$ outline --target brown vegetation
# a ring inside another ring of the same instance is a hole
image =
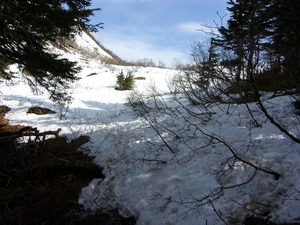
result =
[[[135,80],[146,80],[146,77],[134,77]]]
[[[55,114],[56,112],[50,109],[36,106],[29,108],[27,112],[28,113],[32,113],[38,115],[51,114]]]

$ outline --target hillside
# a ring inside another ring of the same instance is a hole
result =
[[[134,217],[138,225],[160,225],[173,224],[180,225],[209,224],[242,224],[254,216],[260,218],[270,224],[300,223],[299,213],[300,185],[300,163],[299,146],[277,129],[268,121],[255,103],[251,102],[247,105],[253,109],[254,115],[250,115],[246,105],[236,104],[212,106],[210,111],[204,112],[197,106],[190,104],[183,95],[175,99],[176,90],[172,89],[171,82],[181,71],[146,67],[112,65],[101,61],[102,56],[112,57],[86,35],[76,38],[76,48],[68,46],[67,50],[51,47],[52,50],[71,60],[77,61],[83,69],[79,75],[81,79],[70,85],[68,91],[73,97],[73,101],[69,104],[54,105],[49,99],[46,91],[34,94],[24,81],[16,65],[9,67],[15,74],[15,78],[10,82],[1,84],[1,104],[12,108],[6,115],[11,124],[38,127],[40,132],[61,130],[60,134],[70,142],[82,136],[89,136],[89,141],[80,147],[79,151],[93,157],[93,162],[102,168],[103,177],[94,177],[87,186],[82,189],[78,197],[79,204],[88,212],[96,212],[104,210],[117,210],[122,217]],[[289,96],[278,96],[270,99],[269,93],[263,93],[263,102],[270,107],[271,113],[295,134],[299,133],[299,119],[291,102]],[[116,75],[122,71],[131,71],[135,76],[145,78],[135,81],[134,91],[116,91]],[[281,176],[275,177],[234,158],[228,149],[232,149],[253,164],[269,168]],[[27,112],[33,105],[54,110],[55,114],[36,115]],[[262,127],[253,127],[252,117],[261,122]],[[133,104],[127,104],[130,99],[134,99]]]
[[[22,71],[16,64],[9,66],[15,77],[11,82],[1,84],[1,90],[0,103],[0,142],[1,146],[0,157],[0,188],[1,192],[0,199],[0,216],[2,224],[81,224],[94,223],[107,224],[111,223],[128,224],[134,224],[134,218],[123,219],[116,211],[112,210],[108,213],[100,212],[95,216],[89,216],[78,203],[78,198],[81,188],[85,187],[95,177],[104,177],[99,166],[92,163],[93,158],[89,157],[78,150],[85,143],[89,142],[90,138],[85,135],[74,136],[63,127],[64,133],[54,139],[54,135],[46,136],[47,140],[43,141],[43,133],[59,133],[59,122],[55,131],[42,121],[52,114],[57,120],[61,108],[48,100],[46,90],[42,93],[32,93],[22,76]],[[101,63],[100,59],[105,58],[113,59],[92,37],[90,33],[83,33],[82,36],[78,36],[73,40],[63,40],[62,45],[54,44],[49,45],[50,50],[70,59],[85,63],[92,59]],[[30,107],[22,105],[27,97]],[[14,100],[21,101],[19,106],[14,105]],[[34,116],[25,121],[23,119],[30,115]],[[32,136],[28,139],[29,135],[41,135],[39,136]],[[82,214],[86,215],[83,219]],[[13,106],[11,108],[5,105]],[[19,110],[21,114],[17,115]],[[11,117],[14,114],[16,118]],[[69,136],[68,140],[65,135]]]

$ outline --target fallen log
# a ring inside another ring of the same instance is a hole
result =
[[[35,144],[37,145],[38,147],[41,142],[43,146],[45,143],[46,137],[49,135],[54,135],[56,139],[57,138],[59,137],[59,132],[63,129],[59,128],[55,131],[50,131],[40,132],[36,129],[30,130],[25,133],[24,132],[20,132],[9,135],[4,136],[0,137],[0,140],[4,140],[11,143],[14,149],[18,149],[16,148],[20,145],[17,140],[19,138],[25,137],[29,137],[29,139],[28,143]],[[35,137],[35,138],[32,142],[31,137]],[[42,140],[39,138],[42,137]]]
[[[18,133],[14,134],[1,137],[0,136],[0,140],[10,138],[16,138],[30,136],[40,137],[41,136],[46,137],[48,135],[55,135],[55,136],[57,139],[59,132],[63,129],[59,128],[55,131],[51,131],[39,132],[30,133],[32,132],[26,133]]]

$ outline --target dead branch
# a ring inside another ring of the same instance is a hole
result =
[[[274,117],[270,115],[270,114],[263,103],[259,97],[258,97],[256,102],[260,109],[264,114],[269,121],[274,125],[282,132],[288,137],[294,141],[295,142],[299,144],[300,144],[300,139],[296,136],[294,135],[285,128],[279,123],[276,121],[275,121]],[[254,82],[253,76],[251,73],[251,82],[256,96],[259,96],[259,91]]]
[[[0,136],[0,140],[4,140],[10,143],[14,150],[16,150],[20,144],[18,141],[18,138],[27,137],[29,137],[29,141],[25,144],[29,144],[32,149],[33,147],[36,151],[39,147],[40,143],[42,143],[42,145],[45,145],[46,137],[48,135],[54,135],[57,139],[59,132],[63,129],[59,128],[55,131],[51,131],[39,132],[36,128],[30,129],[32,128],[28,129],[25,129],[23,133],[23,131],[22,128],[20,132],[14,134],[1,137]],[[34,141],[31,141],[31,137],[35,137]],[[24,133],[24,132],[28,132],[29,133]],[[42,140],[39,138],[42,137]]]
[[[51,156],[52,156],[52,157],[65,162],[72,164],[72,162],[68,160],[55,156],[52,154],[48,154]]]
[[[225,223],[224,224],[228,225],[228,223],[222,218],[220,214],[216,209],[212,201],[209,199],[209,202],[212,206],[215,213],[216,213],[220,220],[221,220]]]
[[[210,134],[205,132],[201,129],[195,124],[194,124],[190,121],[178,110],[178,112],[186,122],[193,126],[204,135],[212,140],[214,140],[222,144],[228,148],[228,149],[233,155],[236,159],[254,168],[257,170],[264,172],[268,174],[274,175],[276,180],[278,180],[281,175],[274,171],[270,169],[263,167],[259,165],[256,165],[244,159],[238,155],[236,149],[231,145],[220,137]]]
[[[0,137],[0,140],[7,139],[14,139],[22,137],[27,137],[25,136],[30,137],[32,136],[37,137],[42,137],[40,136],[46,137],[48,135],[55,135],[55,136],[57,139],[59,132],[63,129],[59,128],[58,127],[57,131],[49,131],[34,133],[19,133],[11,135],[7,135],[7,136]]]
[[[167,148],[174,154],[176,153],[174,149],[169,145],[162,135],[158,130],[153,124],[155,123],[153,122],[138,108],[134,109],[137,110],[139,113],[147,122],[159,136],[160,138],[164,143]]]

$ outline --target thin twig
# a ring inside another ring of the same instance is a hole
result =
[[[214,206],[213,202],[209,199],[209,202],[212,206],[214,211],[217,215],[224,223],[224,224],[228,225],[228,224],[221,216]]]
[[[64,159],[63,159],[59,157],[52,155],[54,154],[48,154],[54,158],[59,159],[59,160],[67,162],[72,164],[73,163],[68,160]]]

